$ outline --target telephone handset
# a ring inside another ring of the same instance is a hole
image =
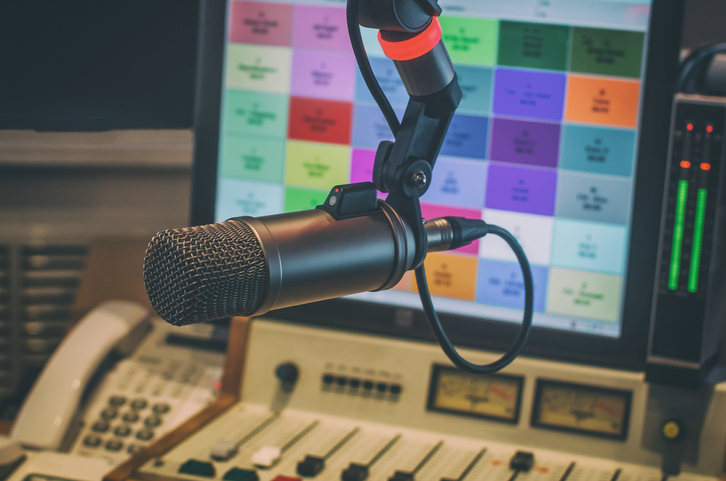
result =
[[[148,330],[150,323],[149,310],[135,303],[127,301],[106,301],[86,315],[69,333],[50,358],[27,397],[13,426],[11,437],[28,447],[54,450],[58,450],[62,445],[77,411],[84,391],[99,366],[114,350],[127,356]]]

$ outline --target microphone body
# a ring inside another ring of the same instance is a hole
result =
[[[324,210],[319,209],[261,217],[238,217],[221,223],[159,232],[151,241],[146,253],[144,272],[145,285],[153,307],[162,318],[175,325],[183,325],[240,315],[247,316],[261,315],[271,310],[363,292],[386,289],[394,286],[412,266],[415,246],[412,229],[393,209],[383,202],[379,202],[380,209],[377,213],[337,220]]]

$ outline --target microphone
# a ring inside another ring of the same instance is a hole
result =
[[[151,241],[146,253],[144,269],[144,281],[151,304],[159,315],[173,325],[183,325],[236,316],[253,316],[263,314],[271,310],[363,292],[387,289],[396,285],[413,265],[415,245],[412,227],[385,202],[378,200],[377,211],[351,217],[341,216],[337,218],[327,210],[321,208],[305,211],[261,217],[238,217],[219,223],[160,232]],[[441,218],[425,223],[429,251],[441,251],[456,248],[486,234],[487,226],[484,221],[459,218]]]

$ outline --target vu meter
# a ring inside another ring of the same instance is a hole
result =
[[[499,374],[495,375],[487,375],[471,374],[448,366],[434,365],[432,370],[428,402],[428,409],[467,416],[480,417],[512,423],[517,423],[519,418],[523,378],[519,377]]]
[[[547,428],[622,440],[626,440],[632,393],[628,391],[613,390],[596,387],[542,380],[538,379],[531,424],[537,427]]]

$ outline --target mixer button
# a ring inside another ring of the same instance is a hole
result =
[[[216,474],[214,466],[211,462],[201,461],[193,459],[189,459],[189,460],[182,464],[179,469],[179,474],[187,474],[205,477],[209,477],[213,478]]]
[[[364,381],[363,386],[364,389],[368,391],[372,390],[374,386],[374,383],[371,381]]]
[[[334,383],[335,379],[335,377],[331,374],[324,374],[322,377],[322,382],[327,385],[330,385]]]
[[[344,470],[341,477],[342,481],[364,481],[368,476],[368,467],[360,464],[351,463],[348,468]]]
[[[358,389],[360,386],[361,382],[359,379],[353,378],[355,379],[351,379],[349,383],[350,387],[354,389]]]
[[[527,472],[531,469],[534,464],[534,454],[530,452],[521,451],[517,451],[511,459],[509,467],[512,470]]]
[[[259,481],[259,477],[256,471],[252,470],[244,469],[233,467],[222,477],[223,481]]]
[[[340,376],[336,378],[336,384],[340,387],[345,387],[347,383],[347,378],[343,376]]]
[[[281,454],[281,450],[279,447],[271,446],[263,446],[252,455],[252,463],[256,466],[266,468],[270,468],[279,461]]]
[[[376,384],[376,390],[380,393],[385,393],[388,387],[386,383],[385,383],[380,382]]]
[[[304,461],[299,462],[297,466],[297,474],[306,477],[313,477],[320,473],[324,469],[325,465],[324,459],[320,457],[312,456],[309,455],[305,457]]]
[[[279,475],[272,479],[274,480],[271,481],[303,481],[299,478],[280,475]]]
[[[212,447],[210,451],[210,458],[220,461],[225,461],[232,457],[237,451],[237,443],[233,441],[225,439],[218,439]]]
[[[402,386],[398,384],[392,384],[390,387],[390,393],[393,395],[400,395],[402,390]]]
[[[400,471],[396,471],[393,476],[388,480],[391,481],[414,481],[414,474],[412,473]]]

